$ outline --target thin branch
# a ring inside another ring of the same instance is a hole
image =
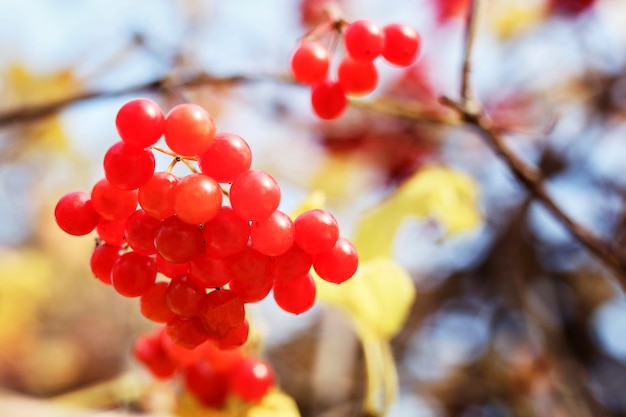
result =
[[[467,123],[476,127],[482,136],[509,167],[514,175],[536,199],[543,203],[546,208],[565,225],[576,239],[615,273],[624,288],[626,288],[626,260],[619,248],[609,242],[604,241],[589,230],[576,222],[555,202],[546,190],[544,179],[538,171],[518,157],[507,145],[503,136],[493,128],[492,122],[482,113],[476,114],[447,98],[443,98],[443,102],[456,109]]]
[[[196,73],[188,76],[178,77],[167,76],[143,83],[107,91],[94,91],[81,93],[38,105],[29,105],[0,113],[0,128],[12,124],[30,121],[52,115],[69,106],[77,103],[102,98],[123,96],[135,93],[153,91],[163,91],[175,88],[188,87],[195,87],[205,85],[229,85],[262,81],[291,82],[287,77],[238,75],[219,77],[203,73]]]
[[[477,29],[477,17],[480,4],[480,0],[472,0],[470,5],[468,8],[465,30],[465,42],[464,55],[462,67],[461,86],[460,96],[464,105],[467,106],[474,99],[470,85],[471,61],[471,56]]]
[[[611,243],[602,240],[589,230],[577,223],[563,211],[547,192],[544,179],[539,171],[522,160],[508,147],[501,133],[496,130],[493,124],[483,112],[478,102],[474,101],[473,94],[469,77],[471,57],[477,24],[477,12],[481,0],[472,0],[467,17],[465,35],[465,47],[461,78],[461,100],[457,102],[447,97],[441,99],[442,103],[456,110],[463,121],[477,128],[481,135],[507,164],[515,176],[537,200],[541,201],[569,230],[576,239],[615,273],[622,286],[626,289],[626,260],[619,248]]]

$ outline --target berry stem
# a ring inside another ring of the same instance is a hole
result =
[[[171,172],[176,165],[177,163],[181,161],[181,158],[178,156],[174,156],[174,157],[168,166],[164,171],[164,172],[171,173]]]
[[[180,156],[170,150],[160,147],[161,146],[152,145],[151,148],[152,149],[154,150],[173,157],[178,157]]]
[[[188,158],[184,158],[180,157],[181,161],[194,173],[199,173],[198,169],[193,165],[190,161],[195,159]]]

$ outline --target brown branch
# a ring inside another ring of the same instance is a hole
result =
[[[494,150],[507,164],[516,178],[524,185],[526,189],[568,228],[572,235],[594,255],[613,271],[625,289],[626,287],[626,260],[619,248],[611,243],[602,240],[589,230],[576,222],[555,202],[546,190],[544,177],[537,170],[522,160],[507,145],[503,136],[493,128],[492,122],[481,112],[474,112],[444,96],[442,102],[457,110],[465,122],[477,128],[479,132]]]
[[[177,88],[188,87],[194,87],[206,85],[226,85],[265,81],[290,82],[289,78],[276,76],[260,76],[238,75],[219,77],[203,73],[196,73],[188,76],[178,77],[167,76],[143,83],[109,91],[94,91],[81,93],[38,105],[29,105],[3,112],[0,112],[0,128],[16,123],[26,122],[52,115],[65,108],[76,103],[102,98],[115,97],[136,93],[152,91],[164,91]]]
[[[568,228],[572,235],[594,255],[613,271],[621,284],[626,290],[626,260],[619,248],[611,243],[602,240],[589,230],[576,222],[564,212],[562,208],[553,200],[546,190],[545,181],[539,171],[526,163],[515,154],[507,145],[501,133],[496,130],[493,124],[483,112],[479,104],[473,97],[469,76],[471,55],[473,47],[477,24],[477,12],[480,5],[480,0],[472,0],[467,17],[465,33],[465,47],[461,78],[461,101],[457,102],[447,97],[442,97],[442,103],[456,110],[464,122],[477,128],[481,135],[501,158],[505,161],[515,176],[535,198],[541,202],[547,208]]]
[[[462,66],[461,85],[460,96],[464,105],[468,106],[470,102],[474,99],[470,85],[471,61],[471,55],[473,48],[477,27],[477,17],[480,4],[480,0],[472,0],[468,8],[465,30],[465,41],[463,62]]]

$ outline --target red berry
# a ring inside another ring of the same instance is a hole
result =
[[[128,297],[137,297],[145,293],[155,283],[157,271],[156,264],[153,258],[133,252],[128,252],[121,255],[113,265],[111,272],[111,282],[116,291],[122,295]]]
[[[169,321],[166,326],[166,330],[167,334],[173,343],[179,346],[190,350],[195,348],[208,340],[210,335],[207,331],[198,317],[183,317],[175,316],[175,318]]]
[[[338,117],[343,113],[347,106],[347,102],[346,93],[342,86],[336,81],[326,80],[321,83],[314,86],[311,91],[311,103],[314,111],[321,119],[333,119]]]
[[[270,365],[264,360],[252,358],[247,358],[234,368],[229,380],[229,385],[232,392],[244,401],[252,402],[256,402],[260,401],[274,384],[274,373]]]
[[[308,273],[297,277],[278,280],[275,282],[273,292],[275,301],[279,307],[288,312],[295,314],[299,314],[308,310],[314,305],[316,294],[316,290],[315,283],[312,276]]]
[[[140,311],[144,317],[152,321],[160,323],[165,323],[173,319],[175,315],[167,306],[165,297],[168,286],[168,283],[164,282],[155,282],[145,293],[140,296]]]
[[[340,283],[352,277],[356,271],[358,266],[358,254],[351,242],[344,238],[340,237],[332,248],[328,251],[318,255],[314,263],[314,268],[321,278],[327,281],[335,283]]]
[[[96,246],[92,254],[90,260],[90,268],[95,277],[106,284],[111,284],[111,271],[116,261],[121,255],[121,247],[116,245],[104,244]]]
[[[233,277],[230,283],[230,288],[240,296],[244,302],[255,302],[260,300],[269,294],[273,284],[273,279],[270,273],[270,261],[268,256],[264,255],[252,248],[247,249],[226,259],[228,265]]]
[[[219,288],[227,284],[233,277],[227,263],[223,258],[219,258],[209,253],[204,252],[193,259],[189,262],[189,277],[198,285],[203,288]]]
[[[151,100],[143,99],[135,99],[124,104],[118,111],[115,121],[118,133],[123,141],[132,145],[143,148],[151,146],[158,141],[163,132],[165,119],[162,111],[158,105]]]
[[[272,213],[268,219],[252,223],[250,238],[251,236],[252,247],[261,253],[268,256],[277,256],[286,252],[293,244],[295,231],[294,224],[290,217],[285,213],[277,210]]]
[[[179,263],[175,263],[165,260],[162,256],[157,253],[155,258],[158,272],[159,272],[167,277],[172,278],[183,275],[186,275],[188,270],[188,262]]]
[[[418,56],[421,44],[421,39],[418,33],[412,27],[402,24],[395,23],[387,25],[383,29],[385,42],[382,55],[389,63],[400,66],[407,66],[413,63]]]
[[[211,220],[219,213],[222,202],[222,191],[218,183],[212,178],[204,174],[199,173],[187,175],[178,182],[175,199],[175,212],[179,219],[186,223],[195,225],[202,224]]]
[[[194,316],[198,314],[202,303],[206,294],[205,290],[197,285],[187,276],[180,276],[172,279],[169,284],[165,296],[166,304],[171,311],[177,315],[184,317]]]
[[[161,221],[150,216],[143,210],[139,209],[126,220],[124,229],[124,233],[127,243],[135,252],[147,255],[151,255],[157,253],[154,244],[156,233],[161,223]]]
[[[291,58],[290,66],[291,72],[294,78],[301,83],[312,85],[323,81],[327,76],[330,63],[330,55],[328,49],[320,43],[315,41],[304,41],[297,46]]]
[[[214,138],[215,132],[215,126],[213,120],[208,112],[200,106],[194,104],[186,103],[172,108],[166,116],[164,131],[165,141],[170,149],[177,154],[184,156],[196,156],[201,154],[208,150]]]
[[[199,155],[198,162],[201,171],[205,174],[222,183],[231,183],[237,175],[248,170],[251,166],[252,156],[251,149],[245,140],[239,136],[229,133],[219,133],[215,135],[213,142],[206,152]]]
[[[170,359],[163,347],[159,335],[148,334],[139,336],[133,346],[133,356],[139,361],[145,365],[156,378],[166,379],[170,377],[175,373],[177,364]]]
[[[258,221],[266,220],[275,211],[279,205],[281,197],[280,187],[274,178],[266,172],[258,170],[250,170],[241,174],[234,180],[230,190],[230,199],[232,208],[239,217],[245,220]]]
[[[349,24],[346,28],[343,34],[344,44],[349,55],[356,60],[372,61],[381,54],[384,44],[384,36],[383,32],[377,24],[370,21],[362,20],[358,20]]]
[[[328,251],[334,246],[339,236],[339,226],[335,218],[330,212],[320,209],[313,209],[304,212],[297,217],[294,222],[295,228],[295,243],[306,252],[315,255]]]
[[[137,189],[149,181],[154,173],[155,167],[155,159],[151,150],[138,147],[129,144],[123,141],[119,141],[108,149],[104,157],[103,163],[105,176],[110,183],[116,187],[125,190],[132,190]]]
[[[215,290],[207,294],[201,308],[199,316],[207,331],[217,338],[224,337],[230,331],[242,325],[245,317],[244,301],[233,291],[225,289],[220,290]]]
[[[245,249],[248,243],[250,232],[250,222],[238,216],[232,208],[228,206],[222,206],[219,213],[210,221],[204,225],[204,237],[206,242],[207,252],[219,257],[224,257],[232,255]]]
[[[139,188],[138,193],[138,201],[143,210],[151,216],[158,219],[164,219],[175,214],[174,204],[177,189],[176,186],[179,180],[175,175],[167,172],[156,172],[148,182]]]
[[[249,334],[249,325],[248,321],[244,319],[244,322],[239,326],[229,331],[224,337],[217,339],[213,340],[214,344],[221,350],[230,350],[235,349],[243,345],[247,341]]]
[[[225,405],[228,393],[228,388],[226,375],[218,371],[211,362],[206,359],[200,359],[189,364],[184,370],[183,374],[186,388],[197,400],[205,406],[218,409]]]
[[[54,214],[57,225],[68,234],[76,236],[86,235],[95,229],[100,220],[100,216],[94,207],[89,194],[81,191],[75,191],[67,194],[60,198],[55,207]]]
[[[102,218],[112,220],[125,220],[136,211],[137,203],[137,190],[122,190],[110,184],[108,180],[105,178],[97,182],[94,186],[91,193],[91,199],[94,209]]]
[[[357,61],[347,55],[342,58],[338,68],[338,81],[343,88],[346,94],[363,95],[370,93],[376,87],[378,80],[378,72],[373,62],[369,61]]]
[[[200,226],[188,224],[182,221],[175,216],[171,216],[160,223],[155,235],[155,246],[157,253],[163,257],[166,261],[173,263],[184,263],[189,261],[204,251],[204,239]]]
[[[96,228],[97,233],[100,238],[105,242],[109,244],[114,245],[120,246],[125,242],[124,229],[126,221],[124,220],[109,220],[101,218]]]
[[[303,250],[297,245],[294,244],[288,251],[281,255],[271,258],[270,269],[272,274],[276,280],[291,278],[307,274],[309,271],[313,263],[313,256]]]

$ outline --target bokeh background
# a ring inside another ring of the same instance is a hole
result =
[[[439,201],[433,209],[402,213],[398,228],[381,231],[380,239],[392,242],[391,257],[409,273],[417,295],[403,326],[391,341],[399,378],[399,395],[389,411],[389,416],[626,416],[626,300],[620,282],[514,179],[508,168],[471,128],[436,121],[453,119],[455,114],[438,102],[441,95],[458,98],[466,0],[337,0],[345,18],[407,23],[422,34],[422,53],[417,63],[405,70],[381,64],[378,90],[358,100],[369,102],[410,102],[425,117],[411,120],[355,104],[337,121],[321,122],[310,110],[308,89],[288,81],[290,52],[320,17],[324,2],[312,0],[178,0],[126,1],[0,0],[0,393],[0,415],[35,415],[27,408],[37,403],[37,415],[56,415],[45,407],[67,397],[95,415],[103,408],[126,412],[169,412],[173,392],[153,383],[129,354],[135,336],[153,327],[137,312],[136,300],[124,299],[92,277],[88,265],[94,237],[71,238],[55,226],[52,210],[59,196],[76,189],[87,190],[102,176],[101,156],[118,138],[113,124],[118,107],[137,95],[154,99],[166,110],[185,100],[208,108],[219,130],[237,133],[251,143],[254,166],[275,175],[283,190],[282,210],[290,212],[313,190],[323,191],[346,236],[356,235],[360,220],[392,198],[403,183],[429,168],[442,167],[463,177],[464,186],[478,197],[473,208],[481,217],[456,231],[454,222],[468,213],[456,212],[452,182],[435,176],[429,190]],[[480,11],[471,78],[479,101],[520,158],[541,168],[552,197],[570,216],[609,243],[623,244],[626,228],[624,165],[626,158],[626,4],[621,0],[484,0]],[[324,302],[297,318],[279,310],[270,299],[251,307],[249,313],[263,351],[277,371],[281,389],[295,399],[303,416],[360,416],[365,390],[363,352],[348,317]],[[144,377],[124,389],[88,391],[130,373]],[[37,399],[6,411],[13,398]],[[179,86],[204,75],[195,86]],[[31,112],[49,104],[50,112]]]

